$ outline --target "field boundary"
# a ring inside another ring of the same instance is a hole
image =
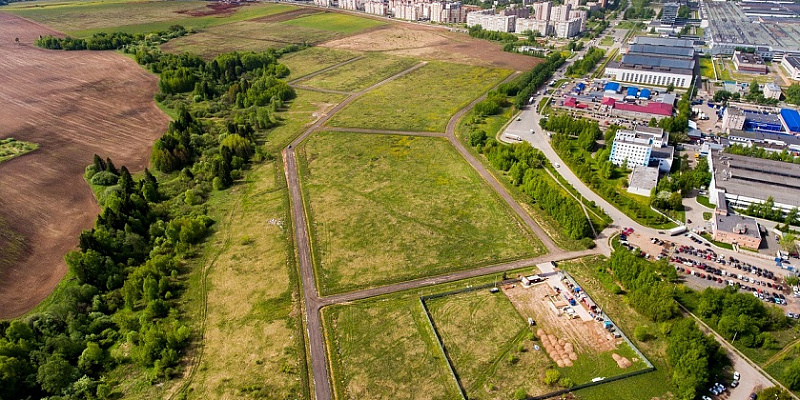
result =
[[[520,282],[520,279],[512,278],[498,282],[488,283],[476,286],[469,286],[465,288],[453,290],[422,296],[419,299],[428,320],[453,377],[463,398],[467,400],[466,390],[463,386],[441,338],[434,322],[426,305],[427,300],[486,289],[500,285],[506,285]],[[603,313],[604,318],[612,322],[625,341],[648,367],[641,369],[625,373],[611,377],[606,377],[601,380],[594,382],[589,382],[571,387],[562,389],[536,396],[527,396],[525,400],[542,400],[583,389],[601,385],[607,383],[621,380],[647,373],[655,371],[655,368],[648,358],[638,349],[628,337],[607,314]],[[577,283],[565,270],[548,274],[538,274],[541,276],[547,276],[558,273],[562,274],[570,280],[578,287]],[[590,300],[594,301],[588,293],[584,292]]]

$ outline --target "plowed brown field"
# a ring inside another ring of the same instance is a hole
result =
[[[113,52],[67,52],[38,49],[32,43],[39,35],[59,33],[10,14],[0,12],[0,138],[11,137],[40,144],[36,151],[0,164],[0,219],[6,220],[11,229],[24,236],[28,244],[19,260],[0,271],[0,319],[18,316],[33,308],[52,291],[67,270],[62,256],[76,246],[80,231],[91,227],[99,209],[89,188],[82,178],[84,169],[95,153],[112,158],[117,167],[125,165],[132,171],[142,170],[147,164],[151,145],[166,129],[168,117],[156,107],[152,98],[157,89],[157,79],[128,58]]]

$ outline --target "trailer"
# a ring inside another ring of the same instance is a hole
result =
[[[513,140],[517,141],[521,141],[523,140],[520,136],[511,134],[506,134],[505,136],[510,139]]]
[[[681,234],[687,231],[687,230],[686,226],[678,226],[680,227],[673,228],[668,231],[669,235],[672,236],[676,236]]]

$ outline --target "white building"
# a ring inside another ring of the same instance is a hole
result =
[[[363,9],[363,1],[361,0],[338,0],[338,6],[340,9],[356,11]]]
[[[660,171],[669,172],[671,168],[674,152],[674,148],[668,145],[669,133],[660,128],[640,126],[636,126],[633,130],[619,130],[614,139],[609,160],[616,165],[621,166],[626,165],[630,167],[637,165],[646,167],[652,164],[657,164]]]
[[[587,11],[583,10],[576,10],[574,9],[570,11],[569,15],[569,19],[571,20],[576,18],[581,20],[580,32],[581,31],[585,30],[586,23],[588,18],[588,14]]]
[[[659,175],[659,169],[655,167],[648,167],[636,165],[632,168],[632,172],[629,177],[629,184],[627,190],[628,192],[639,195],[649,197],[653,189],[657,186]]]
[[[364,4],[364,9],[367,14],[370,14],[382,16],[388,16],[388,4],[382,0],[367,0]]]
[[[554,7],[551,8],[550,16],[549,20],[554,22],[559,21],[568,21],[571,9],[571,4],[565,4],[560,6]]]
[[[516,21],[516,25],[515,32],[520,33],[524,32],[528,30],[535,32],[539,32],[543,36],[547,36],[552,34],[552,26],[548,21],[535,19],[518,18]]]
[[[313,0],[313,3],[318,6],[327,7],[333,7],[332,0]]]
[[[467,13],[467,26],[471,27],[479,24],[483,29],[490,31],[509,32],[513,32],[515,28],[516,16],[512,15],[504,15],[494,14],[492,10],[488,10],[484,11],[478,11]]]
[[[768,82],[770,83],[765,84],[763,90],[763,94],[765,98],[780,99],[782,92],[781,87],[773,82]]]
[[[796,56],[790,56],[786,55],[781,62],[781,66],[786,70],[788,74],[790,79],[796,80],[800,80],[800,57]]]
[[[576,18],[571,20],[565,21],[555,21],[553,28],[554,35],[559,38],[569,38],[573,37],[577,35],[581,32],[581,28],[582,24],[581,20]]]
[[[611,62],[605,70],[605,76],[614,80],[650,85],[665,86],[673,85],[678,88],[690,88],[694,75],[692,70],[687,69],[663,67],[664,68],[648,68],[647,66],[627,65],[625,63]]]
[[[542,21],[549,21],[550,19],[552,4],[549,0],[544,2],[538,2],[533,4],[534,19]]]

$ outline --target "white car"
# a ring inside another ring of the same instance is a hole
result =
[[[740,378],[740,374],[737,370],[733,375],[733,379],[734,381],[738,381]]]

